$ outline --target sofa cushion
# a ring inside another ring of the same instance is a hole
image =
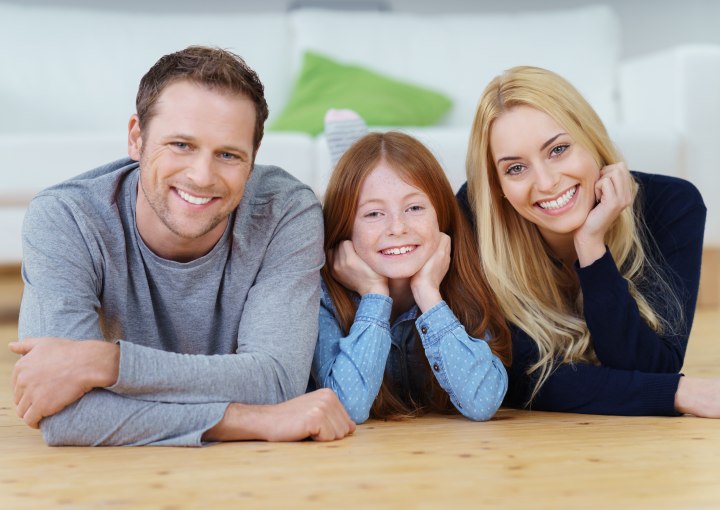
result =
[[[515,65],[535,65],[553,70],[569,79],[588,99],[606,122],[616,121],[615,91],[617,67],[620,49],[620,30],[617,14],[608,6],[592,6],[584,8],[507,14],[472,13],[445,15],[421,15],[408,13],[358,12],[350,14],[341,11],[299,10],[291,13],[293,33],[293,64],[296,71],[300,68],[302,55],[307,51],[314,51],[446,93],[455,105],[442,123],[446,125],[470,127],[480,93],[489,81],[504,70]]]
[[[453,104],[446,96],[428,89],[385,76],[358,65],[347,65],[313,52],[307,52],[290,98],[285,109],[270,127],[274,130],[301,131],[316,135],[323,131],[323,118],[329,108],[348,108],[356,111],[371,125],[423,126],[435,124]]]

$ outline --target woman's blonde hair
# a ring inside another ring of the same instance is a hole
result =
[[[481,95],[471,131],[467,158],[468,199],[475,216],[481,261],[486,275],[507,321],[525,331],[536,342],[540,357],[527,371],[537,379],[529,399],[528,406],[558,363],[588,362],[598,363],[583,312],[583,296],[574,271],[560,263],[552,254],[535,225],[521,216],[503,196],[497,170],[491,153],[490,138],[493,122],[505,112],[517,106],[529,106],[547,114],[563,127],[573,140],[591,153],[599,167],[622,161],[598,115],[573,86],[559,75],[545,69],[523,66],[512,68],[492,80]],[[650,276],[657,276],[653,265],[647,260],[643,244],[642,219],[634,207],[627,207],[607,232],[605,241],[638,306],[641,316],[653,330],[662,331],[668,326],[641,291]]]
[[[440,286],[441,295],[469,334],[482,339],[488,329],[491,333],[490,348],[507,366],[511,361],[511,347],[509,330],[478,263],[478,253],[471,225],[460,209],[446,175],[433,155],[422,143],[402,132],[370,133],[353,144],[339,161],[329,181],[324,200],[325,241],[324,248],[329,257],[322,271],[322,275],[334,304],[338,321],[346,335],[352,326],[357,307],[352,293],[332,277],[332,251],[341,241],[351,239],[361,186],[368,175],[383,161],[395,170],[401,178],[427,195],[436,213],[439,229],[452,238],[450,267]],[[392,386],[384,382],[371,410],[372,418],[398,418],[417,415],[429,410],[443,412],[453,411],[447,394],[438,384],[428,364],[425,368],[430,382],[421,402],[408,401],[406,396],[398,395]]]

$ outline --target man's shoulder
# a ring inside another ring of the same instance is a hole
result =
[[[290,197],[304,204],[319,204],[317,197],[310,186],[302,182],[288,172],[279,167],[271,165],[255,165],[247,185],[244,199],[248,199],[255,204],[261,204],[271,202],[287,202]]]
[[[96,197],[105,202],[114,201],[116,193],[125,176],[137,168],[139,163],[129,158],[124,158],[100,166],[47,188],[39,193],[35,198],[40,198],[52,196],[68,201],[74,201],[78,200],[84,203],[92,203]]]
[[[83,226],[94,225],[98,228],[114,227],[114,219],[109,226],[107,222],[109,218],[117,218],[118,202],[124,188],[123,183],[127,182],[126,177],[138,167],[138,163],[128,158],[103,165],[45,189],[36,195],[31,202],[25,215],[24,232],[29,233],[38,228],[39,224],[66,225],[73,222]]]

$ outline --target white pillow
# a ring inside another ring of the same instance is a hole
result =
[[[439,90],[453,98],[454,106],[444,124],[464,127],[470,126],[480,94],[490,80],[507,68],[518,65],[533,65],[553,70],[570,80],[591,103],[606,122],[614,122],[617,118],[615,93],[617,65],[620,51],[619,21],[614,11],[608,6],[593,6],[585,8],[508,14],[480,14],[422,15],[394,12],[352,12],[313,10],[299,10],[292,13],[293,43],[293,71],[298,71],[302,54],[310,49],[345,62],[359,64],[397,78]]]

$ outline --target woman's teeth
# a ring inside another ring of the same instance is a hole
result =
[[[544,209],[557,209],[562,207],[566,205],[573,197],[577,190],[577,186],[570,189],[561,196],[558,199],[544,202],[538,202],[539,206]]]

